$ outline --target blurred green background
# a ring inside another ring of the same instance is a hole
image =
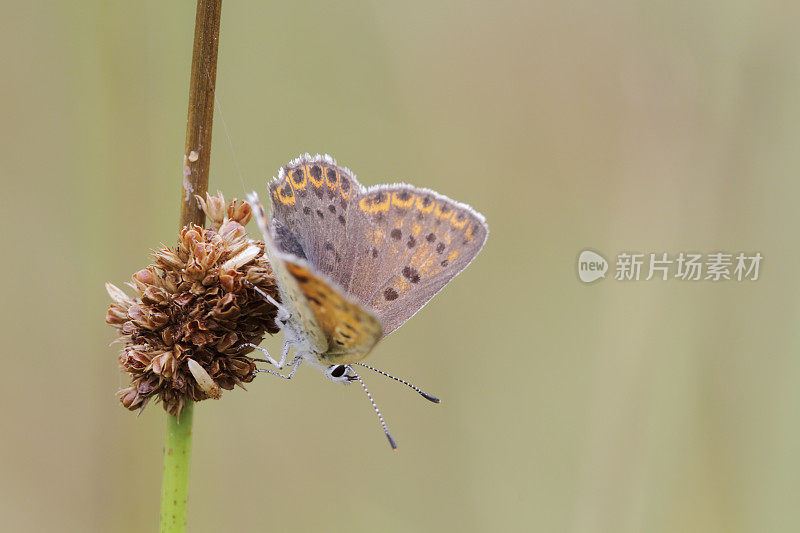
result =
[[[800,361],[798,349],[799,254],[791,228],[800,226],[800,39],[797,2],[377,2],[344,0],[337,2],[226,2],[223,8],[211,188],[232,197],[258,189],[287,161],[304,151],[330,153],[368,185],[402,179],[469,203],[487,216],[492,234],[474,264],[418,315],[376,349],[368,361],[444,398],[436,407],[396,383],[368,374],[369,384],[401,448],[393,455],[361,390],[334,385],[307,367],[291,383],[261,375],[250,387],[196,409],[189,514],[190,531],[366,531],[769,532],[800,530]],[[147,263],[150,248],[175,243],[194,14],[194,2],[33,2],[3,2],[0,20],[0,176],[2,180],[2,361],[0,465],[0,529],[7,531],[152,531],[157,527],[164,412],[154,403],[138,418],[120,407],[113,393],[126,382],[117,369],[115,332],[104,324],[106,280],[121,284]],[[762,252],[761,278],[756,282],[600,281],[587,286],[576,279],[576,258],[587,247],[613,259],[618,252]]]

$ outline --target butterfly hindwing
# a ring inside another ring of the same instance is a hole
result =
[[[358,212],[373,224],[362,224],[367,232],[358,241],[374,243],[367,253],[358,254],[354,267],[358,273],[349,289],[350,293],[375,311],[382,322],[384,336],[396,329],[423,307],[430,299],[471,262],[481,249],[488,235],[488,228],[483,217],[468,206],[454,201],[433,191],[403,184],[372,187],[362,195],[357,206]]]

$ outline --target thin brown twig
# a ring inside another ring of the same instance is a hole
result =
[[[180,223],[181,227],[191,223],[203,225],[205,221],[205,216],[195,199],[195,194],[204,197],[208,189],[212,129],[221,9],[221,0],[198,0],[197,5],[190,85],[188,117],[182,181]]]

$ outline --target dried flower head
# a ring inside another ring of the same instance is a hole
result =
[[[249,204],[235,200],[227,204],[222,194],[198,199],[209,220],[210,230],[192,224],[180,230],[177,249],[163,248],[153,252],[154,264],[133,274],[130,286],[137,294],[133,298],[109,282],[106,287],[113,302],[108,309],[105,322],[117,329],[124,347],[119,357],[120,366],[131,376],[131,385],[118,392],[122,405],[131,410],[143,409],[151,398],[159,398],[169,414],[178,415],[186,402],[220,397],[223,390],[254,380],[255,363],[247,354],[253,350],[247,343],[259,344],[265,333],[277,333],[275,322],[276,308],[257,292],[256,287],[277,300],[278,296],[271,269],[264,252],[263,243],[248,239],[244,228],[252,214]]]

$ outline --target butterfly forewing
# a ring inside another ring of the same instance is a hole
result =
[[[326,336],[328,347],[324,353],[319,354],[320,360],[326,364],[347,364],[356,362],[364,358],[382,336],[381,324],[377,317],[349,298],[330,280],[320,273],[316,272],[301,260],[284,258],[287,269],[299,286],[300,291],[308,302],[318,324]]]
[[[269,190],[273,208],[272,216],[281,223],[295,236],[309,263],[318,270],[346,289],[353,267],[353,254],[348,254],[349,246],[348,236],[352,223],[351,210],[352,200],[356,198],[362,189],[350,171],[336,165],[329,156],[304,156],[293,161],[282,168],[278,177],[270,183]]]

